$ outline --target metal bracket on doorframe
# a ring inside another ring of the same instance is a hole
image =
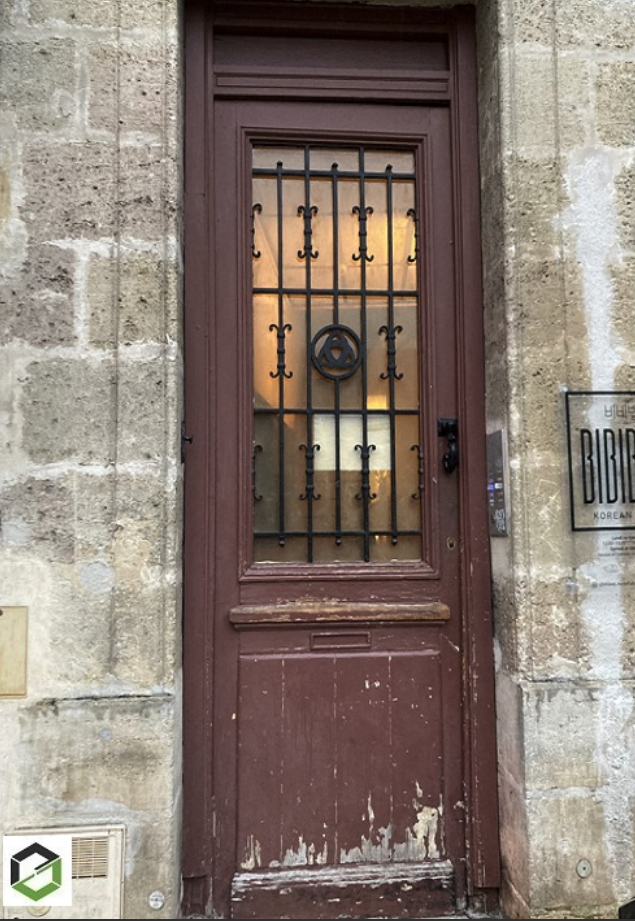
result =
[[[185,443],[193,444],[193,436],[186,434],[185,426],[185,422],[182,420],[181,427],[181,463],[183,464],[185,461]]]

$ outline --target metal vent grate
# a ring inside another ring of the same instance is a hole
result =
[[[109,845],[107,835],[90,837],[73,837],[72,844],[72,877],[76,879],[83,878],[107,878],[109,868]]]

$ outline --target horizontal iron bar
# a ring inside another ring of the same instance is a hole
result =
[[[408,529],[406,530],[398,530],[396,533],[391,530],[371,530],[367,533],[363,530],[322,531],[324,530],[309,532],[307,531],[286,531],[281,534],[279,531],[254,531],[254,538],[277,538],[282,537],[286,538],[299,537],[304,538],[308,537],[310,533],[313,538],[322,537],[332,538],[339,537],[388,537],[421,536],[422,530]]]
[[[368,408],[364,410],[361,407],[356,409],[344,408],[337,409],[331,408],[289,408],[285,406],[283,410],[274,407],[270,408],[258,407],[254,409],[254,414],[259,415],[283,415],[322,416],[329,415],[335,418],[342,415],[361,416],[364,412],[370,416],[389,417],[390,415],[401,416],[416,416],[420,414],[420,409],[376,409]]]
[[[338,169],[336,173],[338,179],[386,179],[389,174],[392,180],[413,181],[417,178],[415,173],[409,173],[378,171],[346,171]],[[273,178],[280,176],[284,178],[305,178],[307,174],[304,169],[282,169],[258,167],[253,169],[253,177],[265,177],[269,176]],[[311,169],[308,173],[309,178],[323,178],[332,179],[334,175],[333,170],[315,170]]]
[[[352,289],[340,288],[336,289],[318,288],[312,288],[278,287],[254,287],[252,292],[256,295],[273,295],[304,296],[308,294],[314,297],[332,297],[336,295],[341,299],[347,297],[360,297],[364,294],[367,298],[378,297],[390,297],[417,298],[418,294],[417,290],[411,289],[394,290],[386,289]]]

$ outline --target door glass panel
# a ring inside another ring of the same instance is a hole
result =
[[[252,483],[254,510],[254,558],[256,562],[383,562],[422,559],[422,534],[419,309],[417,277],[417,236],[414,153],[361,147],[337,149],[306,145],[276,148],[258,144],[253,151],[252,209],[254,420]]]

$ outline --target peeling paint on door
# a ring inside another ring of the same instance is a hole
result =
[[[372,795],[368,796],[368,812],[369,832],[368,837],[362,834],[361,845],[350,849],[340,848],[340,864],[363,863],[384,863],[392,860],[414,862],[429,859],[439,859],[441,855],[443,805],[440,797],[438,807],[434,807],[423,805],[423,791],[417,781],[416,786],[416,795],[412,800],[416,818],[412,826],[405,829],[405,842],[393,842],[393,827],[391,822],[375,831],[374,824],[375,816],[372,805]]]
[[[299,836],[299,842],[297,850],[287,849],[281,862],[281,866],[288,867],[322,865],[326,865],[328,858],[328,843],[324,842],[322,850],[318,851],[314,843],[307,845],[302,836]],[[273,862],[269,866],[279,866],[279,862]]]
[[[245,855],[241,864],[242,869],[247,870],[253,870],[261,867],[261,846],[259,841],[255,839],[253,835],[250,835],[247,840]]]

